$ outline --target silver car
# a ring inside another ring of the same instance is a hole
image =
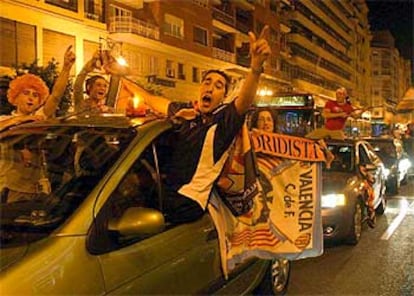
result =
[[[380,215],[384,213],[386,205],[386,201],[384,196],[385,188],[385,171],[384,166],[381,160],[375,153],[366,141],[350,139],[348,140],[327,140],[329,150],[334,154],[335,158],[332,162],[330,168],[324,167],[323,171],[322,200],[322,217],[324,236],[324,241],[344,241],[347,243],[355,245],[359,242],[362,232],[363,222],[367,220],[367,201],[370,194],[366,179],[360,169],[366,170],[370,173],[374,180],[372,187],[374,195],[374,206],[376,213]]]
[[[165,158],[169,156],[168,141],[172,125],[167,119],[151,116],[130,120],[125,116],[76,116],[22,125],[0,133],[0,144],[7,150],[18,152],[23,148],[29,150],[33,157],[30,166],[43,175],[41,184],[34,196],[14,202],[7,202],[12,192],[7,188],[3,188],[0,220],[1,224],[0,281],[2,295],[39,295],[132,294],[136,295],[161,294],[238,294],[252,293],[269,294],[284,294],[287,289],[290,271],[289,261],[282,258],[271,260],[251,259],[238,266],[225,278],[222,269],[216,230],[208,213],[192,223],[175,224],[168,221],[168,213],[163,206],[163,177],[162,170]],[[1,163],[7,167],[8,155],[2,155]]]

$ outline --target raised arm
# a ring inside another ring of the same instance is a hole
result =
[[[263,71],[263,65],[266,60],[271,53],[271,50],[267,41],[269,33],[269,27],[266,25],[262,30],[258,38],[256,38],[255,33],[249,32],[250,47],[250,51],[251,61],[250,70],[240,91],[235,101],[235,105],[237,110],[239,114],[244,114],[249,108],[253,102],[255,97],[258,86],[260,76]]]
[[[44,107],[44,113],[48,118],[53,117],[65,91],[69,77],[70,71],[74,63],[76,58],[74,52],[71,50],[72,46],[69,46],[65,52],[64,57],[64,63],[61,71],[59,75],[54,84],[51,94],[47,98]]]
[[[84,65],[82,69],[76,77],[74,84],[73,91],[74,102],[75,112],[81,111],[80,110],[80,109],[82,105],[84,89],[84,85],[86,78],[90,72],[91,72],[96,68],[97,62],[100,58],[100,52],[101,51],[97,50],[89,61]]]
[[[168,109],[170,102],[171,101],[166,98],[161,96],[157,96],[150,93],[141,87],[137,85],[131,92],[135,95],[143,99],[145,103],[146,104],[152,109],[160,113],[167,115],[168,113]]]

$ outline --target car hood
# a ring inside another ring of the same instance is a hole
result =
[[[347,183],[350,177],[350,173],[336,172],[330,172],[326,171],[328,172],[323,172],[322,191],[325,195],[327,193],[338,192],[342,192],[346,186]]]
[[[0,264],[0,271],[4,271],[5,270],[13,264],[17,262],[23,258],[27,252],[28,248],[28,244],[10,248],[5,248],[0,250],[0,259],[1,257]]]

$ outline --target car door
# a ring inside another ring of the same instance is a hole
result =
[[[142,139],[118,168],[106,185],[113,187],[111,193],[102,207],[98,212],[94,223],[88,236],[88,250],[99,258],[102,274],[105,282],[106,292],[110,294],[195,294],[203,290],[207,290],[210,284],[217,281],[222,277],[219,252],[216,232],[210,217],[207,213],[201,218],[195,222],[178,225],[167,225],[164,231],[143,239],[117,237],[108,229],[111,219],[123,214],[128,207],[141,207],[156,208],[160,204],[149,198],[148,187],[140,178],[145,176],[152,178],[156,174],[154,179],[156,191],[152,197],[158,198],[161,178],[158,164],[157,148],[155,139]],[[152,168],[140,176],[133,176],[132,170],[138,170],[146,161]],[[141,147],[143,143],[148,143],[145,149]],[[140,193],[146,196],[141,198]]]

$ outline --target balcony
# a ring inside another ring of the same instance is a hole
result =
[[[240,21],[236,21],[236,29],[241,32],[247,34],[251,30],[251,26],[250,26],[243,21],[244,22]]]
[[[212,54],[213,58],[215,58],[226,62],[235,63],[235,54],[231,52],[225,51],[221,49],[214,47],[212,49]]]
[[[235,27],[235,17],[232,15],[225,12],[221,10],[216,8],[212,8],[212,13],[213,19],[214,19],[232,27]]]
[[[132,17],[125,17],[118,16],[110,18],[109,29],[110,33],[130,33],[139,35],[150,39],[159,40],[160,33],[158,27],[151,24]]]

